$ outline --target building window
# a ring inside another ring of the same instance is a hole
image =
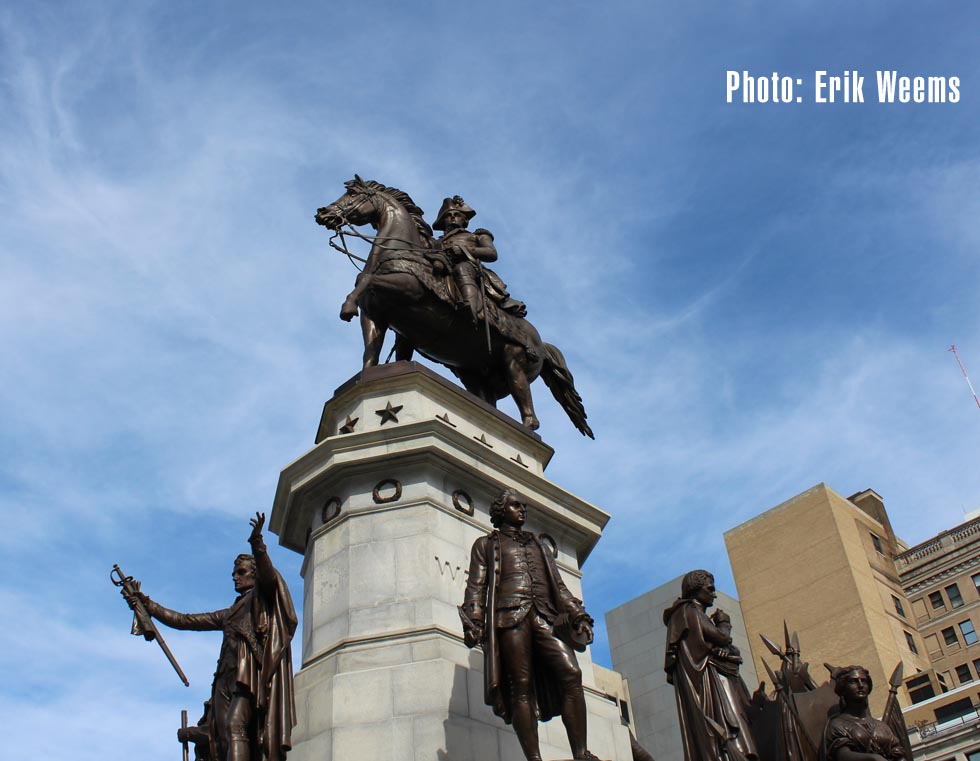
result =
[[[975,713],[970,698],[963,698],[938,708],[934,712],[937,722],[945,722]]]
[[[973,662],[974,667],[977,671],[978,674],[980,674],[980,659],[975,659]]]
[[[871,533],[872,542],[877,553],[884,555],[882,544],[879,537],[873,533]]]
[[[980,592],[980,573],[974,574],[971,578],[979,594]],[[977,752],[980,754],[980,751]]]
[[[893,602],[896,611],[900,616],[905,617],[905,613],[904,608],[900,599],[896,595],[891,595]]]
[[[955,667],[957,678],[961,685],[973,681],[971,670],[968,664],[962,664]]]
[[[908,688],[914,688],[922,686],[930,681],[928,674],[919,673],[915,676],[907,680],[906,684]]]
[[[967,761],[980,761],[980,750],[976,750],[966,754]]]
[[[947,646],[951,646],[958,645],[958,639],[954,630],[951,626],[947,628],[943,629],[941,633]]]
[[[963,606],[964,602],[957,585],[955,583],[945,587],[952,608],[957,608]]]
[[[918,654],[918,649],[917,649],[913,635],[909,631],[904,631],[905,639],[906,637],[907,644],[910,650],[913,654]]]
[[[972,645],[977,643],[980,639],[977,635],[974,626],[969,619],[958,624],[966,645]]]
[[[931,605],[934,610],[945,610],[945,603],[941,591],[936,591],[929,594],[929,598]]]
[[[909,689],[909,695],[910,699],[913,704],[922,702],[931,698],[935,697],[935,689],[931,683],[927,682],[924,686],[916,689]]]

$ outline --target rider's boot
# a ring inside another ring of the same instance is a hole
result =
[[[474,327],[479,327],[479,323],[481,316],[479,293],[476,287],[472,285],[467,284],[463,286],[461,295],[463,301],[469,309]]]

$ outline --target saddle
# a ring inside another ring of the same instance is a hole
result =
[[[384,259],[375,270],[373,274],[408,273],[417,278],[433,296],[455,311],[464,306],[452,274],[452,267],[447,255],[438,248],[421,252],[399,252],[399,256]],[[505,338],[530,350],[529,341],[523,334],[523,319],[527,313],[526,304],[510,297],[505,283],[494,271],[483,266],[486,319],[494,329]]]
[[[527,313],[526,304],[511,297],[506,284],[497,273],[485,265],[481,265],[484,292],[488,300],[504,311],[520,318],[526,317]],[[455,281],[451,274],[452,270],[452,264],[446,253],[437,247],[425,253],[434,275],[447,279],[447,288],[457,306],[461,306],[463,302],[458,292]]]

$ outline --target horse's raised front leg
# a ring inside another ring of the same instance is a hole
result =
[[[524,348],[518,345],[508,343],[503,348],[503,356],[504,372],[509,390],[515,401],[522,417],[523,424],[532,430],[538,429],[540,425],[535,415],[530,388],[530,383],[527,376],[526,369],[527,362]]]
[[[358,313],[357,300],[370,283],[371,279],[371,275],[365,272],[361,272],[356,279],[354,289],[347,296],[342,306],[340,314],[340,318],[345,321],[351,321]]]
[[[373,321],[366,314],[362,313],[360,319],[364,344],[363,363],[363,370],[378,365],[381,351],[387,329],[387,325]]]

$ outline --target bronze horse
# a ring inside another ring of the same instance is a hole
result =
[[[586,412],[560,350],[542,341],[533,324],[486,301],[485,313],[489,328],[482,321],[475,327],[467,311],[459,311],[452,290],[451,275],[439,271],[438,256],[431,227],[424,221],[422,211],[405,192],[356,177],[345,185],[348,191],[334,202],[317,210],[315,222],[335,231],[369,224],[378,232],[371,238],[372,248],[340,315],[348,321],[359,312],[364,341],[363,368],[377,365],[388,327],[396,333],[395,351],[397,360],[410,360],[413,350],[450,368],[468,391],[494,406],[499,399],[512,394],[525,426],[538,429],[529,384],[540,375],[580,433],[595,438],[586,421]]]

